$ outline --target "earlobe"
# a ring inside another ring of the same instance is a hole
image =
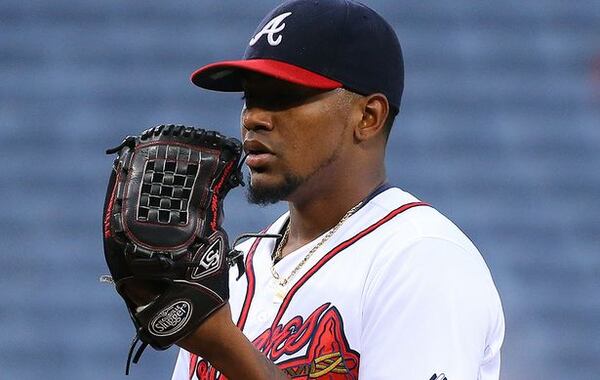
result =
[[[365,141],[380,135],[384,135],[384,127],[389,111],[389,104],[386,97],[382,94],[377,93],[365,97],[362,106],[362,118],[355,129],[355,138],[359,141]]]

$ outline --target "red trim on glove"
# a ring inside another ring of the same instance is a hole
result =
[[[225,168],[221,177],[214,189],[213,194],[211,201],[211,209],[213,217],[210,223],[211,228],[213,232],[217,230],[218,212],[218,200],[219,202],[218,196],[220,192],[222,186],[226,178],[228,178],[229,174],[232,170],[234,163],[232,160]]]

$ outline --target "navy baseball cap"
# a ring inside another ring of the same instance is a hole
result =
[[[243,59],[213,63],[202,67],[194,72],[191,77],[192,82],[200,87],[218,91],[236,92],[243,91],[243,71],[251,71],[307,87],[328,90],[342,87],[363,95],[383,93],[397,112],[399,108],[404,85],[404,68],[401,47],[393,28],[376,12],[363,4],[350,0],[295,0],[284,2],[269,13],[261,22],[250,40]]]

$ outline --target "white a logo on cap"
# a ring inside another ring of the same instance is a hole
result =
[[[250,40],[249,45],[252,46],[264,35],[267,35],[267,39],[268,43],[272,46],[276,46],[280,44],[282,40],[282,36],[278,35],[275,39],[275,33],[280,33],[285,29],[286,24],[282,21],[293,13],[291,12],[287,12],[273,18]]]

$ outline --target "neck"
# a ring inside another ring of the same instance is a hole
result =
[[[378,172],[370,172],[368,178],[362,177],[356,177],[347,184],[329,182],[329,188],[321,188],[317,191],[311,190],[312,197],[303,197],[297,193],[288,203],[290,214],[288,241],[282,251],[282,257],[303,246],[337,225],[347,212],[368,196],[374,190],[385,181],[385,174],[383,170]],[[319,194],[316,198],[313,194]]]

